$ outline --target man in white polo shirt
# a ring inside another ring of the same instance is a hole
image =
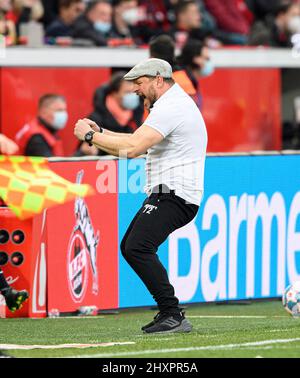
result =
[[[121,243],[121,251],[126,260],[143,281],[157,303],[159,310],[153,321],[141,328],[146,333],[191,332],[192,326],[185,317],[179,306],[179,302],[169,281],[167,273],[157,256],[158,247],[163,243],[172,232],[190,222],[196,216],[202,199],[207,138],[206,128],[201,113],[194,102],[172,78],[172,68],[166,61],[158,59],[148,59],[137,65],[125,75],[124,79],[133,82],[133,91],[150,103],[150,113],[143,125],[132,134],[128,135],[110,132],[99,127],[90,120],[79,120],[76,125],[74,133],[80,140],[84,140],[113,155],[118,156],[126,154],[128,158],[133,158],[147,152],[146,163],[146,185],[145,190],[147,197],[142,206],[132,221]]]

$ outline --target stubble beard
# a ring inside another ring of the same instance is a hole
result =
[[[150,108],[152,108],[154,104],[157,100],[158,98],[156,93],[153,87],[150,87],[149,90],[148,96],[145,97],[148,99],[150,106]]]

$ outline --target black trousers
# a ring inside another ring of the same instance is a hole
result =
[[[168,193],[162,193],[161,190],[153,190],[152,194],[144,202],[141,208],[136,214],[124,236],[120,246],[122,254],[128,263],[142,280],[153,297],[157,304],[160,311],[171,313],[179,313],[179,302],[175,295],[173,286],[170,284],[166,270],[161,263],[156,253],[159,247],[173,231],[184,226],[191,221],[196,215],[199,208],[197,205],[187,204],[185,200],[175,195],[174,192]]]

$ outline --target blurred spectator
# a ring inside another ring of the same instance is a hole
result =
[[[266,16],[274,11],[278,6],[281,0],[245,0],[246,3],[249,9],[252,13],[254,17],[255,20],[261,20],[265,19]]]
[[[57,156],[64,156],[61,138],[57,134],[58,131],[63,129],[66,125],[68,117],[66,100],[63,96],[56,94],[46,94],[39,99],[38,109],[38,113],[37,117],[22,127],[20,131],[16,135],[15,139],[20,148],[21,155],[32,156],[42,156],[46,157]]]
[[[193,84],[184,69],[183,69],[176,63],[175,50],[175,43],[173,39],[168,35],[161,35],[152,39],[149,46],[150,51],[150,58],[156,58],[165,60],[172,66],[173,70],[173,78],[177,84],[179,84],[185,91],[187,93],[191,96],[196,96],[196,91]]]
[[[202,15],[201,15],[198,3],[194,0],[188,0],[184,1],[179,1],[175,9],[176,18],[176,22],[171,31],[171,33],[174,38],[176,43],[176,47],[181,48],[186,43],[189,38],[196,38],[202,40],[208,35],[201,29],[202,23]]]
[[[295,93],[295,98],[293,95],[294,111],[294,118],[284,120],[282,128],[283,149],[300,149],[300,96]],[[286,70],[283,74],[283,77],[286,78],[286,75],[291,75]],[[285,90],[285,84],[287,83],[283,82],[283,90]],[[296,89],[299,95],[299,88]]]
[[[141,40],[141,43],[148,43],[151,37],[160,35],[161,34],[169,32],[171,28],[171,25],[168,16],[167,1],[161,0],[140,0],[139,5],[141,12],[143,16],[143,20],[138,23],[138,34]],[[171,8],[173,4],[169,1]]]
[[[211,15],[206,9],[205,4],[204,6],[203,0],[196,0],[196,2],[199,8],[201,15],[201,28],[207,32],[207,33],[211,33],[216,27],[216,23],[214,19]],[[164,0],[167,10],[167,16],[170,23],[173,27],[176,23],[176,8],[178,3],[182,1],[183,0]]]
[[[84,12],[85,6],[82,0],[60,0],[59,5],[59,14],[55,20],[47,27],[46,32],[46,36],[52,37],[69,36],[71,35],[71,26],[76,19]]]
[[[216,37],[226,44],[240,44],[242,45],[247,43],[248,37],[250,31],[251,23],[251,18],[247,16],[246,12],[247,8],[244,0],[229,0],[225,1],[215,0],[204,0],[207,9],[215,19],[217,24],[218,29],[215,33]]]
[[[289,0],[285,0],[280,2],[276,9],[263,20],[256,21],[252,28],[249,43],[251,45],[263,45],[275,47],[292,47],[291,38],[293,34],[300,33],[300,5]]]
[[[107,46],[107,40],[111,37],[112,21],[112,5],[108,1],[104,0],[91,0],[87,5],[85,12],[76,20],[72,26],[71,37],[78,39],[85,39],[90,41],[93,45],[100,46]]]
[[[210,59],[210,55],[209,50],[201,41],[197,40],[191,39],[185,45],[182,50],[181,55],[177,58],[180,65],[186,72],[188,76],[193,84],[196,94],[193,96],[196,103],[199,108],[202,109],[202,96],[200,91],[199,80],[201,78],[209,76],[214,73],[214,67]]]
[[[31,20],[37,21],[40,20],[44,13],[43,5],[42,4],[40,0],[13,0],[13,8],[19,22],[27,22]]]
[[[138,0],[114,0],[113,3],[114,8],[113,11],[113,27],[116,38],[128,38],[135,39],[138,35],[136,26],[141,19],[141,14],[140,10],[138,6]]]
[[[6,137],[5,135],[1,134],[0,135],[0,154],[8,155],[12,155],[17,153],[19,149],[18,145],[13,141]]]
[[[42,0],[42,2],[44,10],[44,14],[41,20],[45,28],[53,22],[57,17],[59,13],[59,0]]]
[[[43,16],[44,12],[43,6],[40,0],[12,0],[13,8],[12,12],[10,12],[9,17],[16,25],[17,34],[19,35],[20,29],[20,25],[23,23],[27,23],[31,21],[37,21],[41,20],[42,16]]]
[[[106,129],[115,132],[132,133],[140,126],[142,118],[143,112],[139,96],[132,92],[132,84],[124,80],[123,81],[124,72],[116,72],[111,78],[110,82],[99,87],[95,92],[93,101],[94,111],[89,116],[89,118]]]
[[[0,13],[6,15],[7,13],[7,12],[11,11],[12,7],[12,3],[11,0],[0,0]]]
[[[139,96],[132,92],[132,83],[123,80],[124,72],[116,72],[111,78],[110,82],[99,87],[95,92],[93,101],[94,109],[92,113],[87,117],[105,129],[115,132],[126,133],[133,133],[141,124],[144,110],[143,105],[140,100]],[[81,156],[87,154],[106,154],[99,150],[97,151],[91,150],[85,142],[80,145],[79,149],[76,153],[77,156]]]
[[[12,45],[16,43],[16,32],[15,25],[13,21],[9,20],[7,16],[12,9],[12,5],[11,0],[0,0],[0,35],[3,35],[5,38],[6,45]]]
[[[201,29],[205,31],[208,35],[213,35],[215,30],[217,29],[216,19],[215,21],[215,19],[207,9],[205,5],[204,0],[197,0],[197,4],[198,3],[201,15]]]
[[[176,21],[175,8],[178,2],[183,0],[163,0],[166,12],[166,16],[170,26],[174,25]]]
[[[173,39],[168,35],[166,34],[162,34],[162,35],[155,37],[150,40],[149,46],[149,50],[150,58],[154,58],[166,60],[172,67],[174,72],[175,60],[175,43]]]

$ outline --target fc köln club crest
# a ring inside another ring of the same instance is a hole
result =
[[[89,278],[89,270],[91,269],[93,278],[92,291],[94,295],[97,295],[99,290],[98,283],[97,256],[97,248],[99,241],[99,230],[95,236],[95,234],[89,214],[87,206],[85,202],[82,198],[78,197],[75,201],[75,215],[76,223],[69,241],[68,254],[68,278],[69,286],[72,297],[75,302],[81,302],[85,295],[88,286]],[[84,173],[82,169],[77,175],[76,183],[81,184]]]

